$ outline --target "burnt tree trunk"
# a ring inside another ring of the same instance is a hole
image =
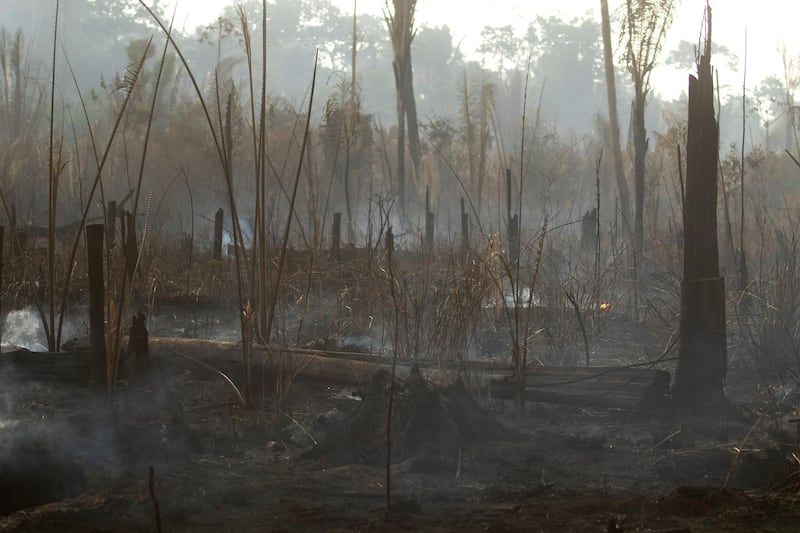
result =
[[[413,74],[411,64],[411,58],[410,39],[407,45],[406,55],[405,92],[404,97],[406,101],[405,107],[408,135],[409,152],[414,169],[414,176],[417,181],[420,179],[421,150],[418,126],[418,122],[415,98],[413,84]]]
[[[469,216],[465,209],[465,202],[463,196],[460,201],[461,223],[461,240],[462,254],[466,254],[469,248]]]
[[[684,275],[681,291],[680,346],[678,367],[672,394],[681,407],[689,407],[725,400],[723,388],[727,365],[724,278],[720,277],[717,235],[717,211],[718,125],[715,119],[713,104],[713,79],[710,61],[710,28],[704,53],[698,66],[698,77],[689,76],[689,103],[686,192],[684,215]],[[710,10],[708,14],[710,27]]]
[[[87,251],[88,259],[90,334],[90,343],[92,358],[92,382],[97,385],[103,385],[106,381],[106,364],[104,294],[103,251],[104,227],[101,223],[86,226]]]
[[[129,281],[132,281],[137,267],[138,255],[138,248],[136,230],[135,214],[131,212],[124,212],[123,216],[127,221],[127,225],[125,229],[126,241],[125,239],[126,262],[126,272]]]
[[[106,232],[108,247],[109,251],[113,250],[115,245],[117,210],[117,201],[109,201],[107,205],[106,224],[107,231]]]
[[[219,208],[215,214],[214,236],[213,243],[213,259],[220,260],[222,257],[223,230],[224,218],[224,212],[222,208]]]
[[[398,202],[401,216],[404,220],[406,216],[406,183],[405,162],[406,124],[408,124],[408,137],[410,154],[415,168],[415,173],[419,171],[420,152],[415,100],[413,94],[413,78],[411,62],[411,43],[414,37],[414,20],[416,0],[393,0],[391,11],[388,4],[384,15],[390,34],[394,57],[393,62],[397,104],[397,160]]]
[[[640,81],[635,86],[635,97],[632,109],[632,123],[634,150],[634,175],[635,195],[634,246],[635,253],[640,256],[644,248],[644,205],[645,189],[646,157],[648,149],[648,142],[645,124],[645,115],[646,95]]]
[[[341,212],[336,212],[333,216],[332,231],[331,236],[332,240],[331,247],[331,256],[337,260],[340,256],[341,227]]]
[[[507,225],[508,243],[508,257],[511,262],[515,262],[519,259],[520,251],[520,225],[519,214],[512,214],[512,192],[511,173],[510,169],[506,169],[506,182],[507,204]]]
[[[3,254],[4,232],[4,227],[0,225],[0,346],[2,346],[2,326],[3,328],[2,319],[2,302],[3,274]]]
[[[425,223],[425,231],[424,250],[428,253],[432,252],[434,241],[434,231],[435,217],[430,207],[430,187],[426,185],[426,191],[425,210],[426,214]]]
[[[620,130],[618,117],[613,58],[614,51],[611,39],[609,10],[607,0],[601,0],[602,30],[604,53],[604,62],[609,118],[609,129],[615,175],[619,196],[618,195],[622,215],[625,220],[624,224],[630,224],[630,194],[624,169],[624,165],[620,141]]]
[[[404,101],[400,89],[403,85],[402,81],[399,79],[395,82],[398,88],[397,105],[396,104],[397,117],[397,179],[398,201],[400,214],[403,219],[406,215],[406,186],[405,163],[405,123],[404,119],[406,111]],[[395,62],[395,77],[399,77],[403,76],[401,67]]]

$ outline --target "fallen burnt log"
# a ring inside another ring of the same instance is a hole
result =
[[[665,371],[644,368],[626,367],[532,367],[527,370],[525,396],[527,401],[547,403],[560,403],[596,407],[630,409],[650,409],[662,406],[669,392],[670,374]],[[512,400],[516,398],[517,386],[515,377],[509,376],[502,379],[492,380],[490,384],[490,392],[493,397]]]
[[[391,358],[350,352],[330,352],[311,349],[253,346],[253,378],[274,376],[279,373],[290,378],[302,378],[314,381],[352,385],[367,385],[379,369],[388,370],[391,365]],[[242,365],[242,349],[240,343],[208,340],[151,337],[149,341],[150,355],[159,360],[161,365],[193,368],[193,361],[204,363],[233,377],[241,375]],[[415,363],[420,368],[420,372],[426,380],[443,385],[454,382],[458,377],[464,377],[465,372],[443,369],[432,361],[421,361],[399,358],[396,370],[397,378],[406,379]],[[495,372],[503,372],[502,368],[493,368],[486,364],[473,363],[467,366],[471,373],[469,381],[474,385],[487,384],[489,379],[496,379],[504,375]]]
[[[255,378],[271,378],[279,373],[290,379],[299,377],[315,381],[354,385],[366,385],[378,370],[390,368],[391,359],[352,353],[341,354],[311,350],[283,348],[266,348],[253,346],[253,373]],[[91,378],[91,356],[89,350],[78,350],[66,352],[35,352],[23,349],[1,353],[0,358],[0,378],[79,385],[88,384]],[[200,369],[204,363],[236,380],[242,373],[242,353],[240,344],[232,342],[192,339],[149,337],[149,356],[165,368]],[[433,362],[420,362],[423,376],[434,383],[445,384],[454,381],[458,374],[433,366]],[[402,360],[397,366],[397,376],[402,379],[408,376],[414,361]],[[486,374],[482,383],[487,383],[486,378],[499,376]],[[122,343],[128,344],[127,337]]]
[[[533,402],[558,403],[620,409],[649,409],[662,404],[669,391],[670,375],[664,371],[641,368],[613,367],[530,367],[526,377],[526,399]],[[253,346],[253,378],[258,379],[272,379],[279,374],[289,381],[296,378],[347,385],[366,386],[377,372],[391,368],[391,358],[352,353],[325,352],[316,350]],[[201,369],[205,364],[224,373],[237,382],[242,373],[242,349],[240,343],[193,339],[149,337],[149,355],[164,368]],[[448,385],[460,378],[472,388],[484,390],[493,398],[514,399],[516,394],[516,382],[509,367],[486,363],[471,362],[459,367],[445,368],[435,362],[398,358],[397,378],[406,379],[416,364],[423,378],[438,385]],[[15,378],[80,384],[90,382],[90,357],[88,352],[39,353],[22,350],[5,353],[0,358],[0,372],[12,371]]]
[[[670,376],[668,372],[644,368],[616,367],[530,367],[526,377],[526,400],[535,402],[558,403],[625,409],[649,409],[662,405],[669,391]],[[274,375],[281,372],[285,375],[324,382],[357,385],[366,385],[379,370],[388,370],[392,358],[353,353],[340,353],[298,349],[253,347],[254,375]],[[487,390],[494,398],[513,399],[516,393],[516,383],[508,367],[476,362],[468,363],[460,368],[445,369],[433,361],[403,359],[398,359],[397,376],[402,379],[407,378],[415,364],[420,367],[420,374],[427,380],[440,385],[447,385],[467,376],[470,387]],[[150,353],[169,364],[179,364],[180,354],[184,354],[236,376],[241,372],[241,347],[235,343],[185,339],[150,338]]]

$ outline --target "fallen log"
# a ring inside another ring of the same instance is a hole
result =
[[[644,368],[616,367],[529,367],[526,377],[526,400],[531,402],[558,403],[620,409],[649,409],[662,404],[669,391],[670,376],[668,372]],[[253,346],[253,378],[263,380],[280,378],[288,382],[297,379],[356,386],[366,386],[377,371],[390,369],[391,358],[364,354],[327,352],[305,349]],[[208,340],[149,337],[149,354],[161,367],[200,370],[199,361],[224,373],[236,382],[242,374],[242,349],[240,343]],[[445,385],[461,378],[472,388],[484,391],[492,398],[515,399],[516,381],[509,366],[472,361],[460,367],[446,368],[432,361],[398,358],[397,377],[406,379],[415,363],[424,378],[439,385]],[[3,354],[0,358],[0,370],[18,379],[84,384],[90,381],[90,357],[88,352],[42,353],[20,350]]]
[[[256,379],[271,379],[279,374],[289,381],[300,378],[316,381],[360,386],[367,384],[379,369],[389,369],[390,358],[351,353],[340,354],[310,350],[253,346],[253,374]],[[89,383],[91,378],[91,355],[86,349],[66,352],[35,352],[24,349],[3,352],[0,358],[0,376],[1,380],[34,381],[80,385]],[[192,360],[206,364],[226,374],[236,382],[242,374],[242,353],[240,344],[232,342],[190,339],[150,337],[148,345],[150,357],[162,367],[197,370],[202,368]],[[431,361],[419,361],[424,378],[435,383],[445,385],[465,376],[464,372],[443,369]],[[489,376],[497,378],[498,374],[478,374],[479,364],[473,363],[473,374],[468,381],[473,384],[486,383]],[[397,378],[406,379],[415,361],[404,358],[397,366]],[[122,344],[129,344],[126,337]]]
[[[367,385],[375,373],[382,369],[389,370],[392,358],[349,352],[332,352],[293,348],[253,346],[253,376],[257,379],[280,374],[289,379],[303,378],[314,381],[361,386]],[[151,357],[157,358],[162,365],[192,368],[191,361],[184,356],[203,362],[231,376],[241,376],[243,360],[241,344],[233,342],[189,339],[151,337],[149,344]],[[425,379],[443,386],[460,378],[465,378],[469,370],[468,382],[474,386],[487,385],[489,379],[497,379],[504,376],[504,367],[494,368],[487,363],[473,362],[461,369],[445,369],[433,361],[399,358],[395,373],[399,379],[406,379],[415,363]]]
[[[668,372],[654,369],[630,367],[530,367],[526,374],[525,399],[534,402],[571,404],[592,407],[600,407],[638,410],[655,408],[663,404],[669,392],[670,376]],[[490,396],[505,399],[516,399],[517,386],[515,378],[509,377],[490,381]]]

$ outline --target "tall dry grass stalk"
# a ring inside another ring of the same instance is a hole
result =
[[[309,104],[300,156],[293,186],[288,215],[284,231],[280,252],[272,299],[268,316],[265,334],[265,340],[269,340],[272,324],[274,320],[275,312],[278,296],[287,250],[292,219],[294,215],[295,205],[297,194],[303,163],[303,156],[307,145],[310,127],[311,114],[316,84],[316,79],[318,60],[318,51],[315,59],[311,85],[311,90],[309,100]]]
[[[48,213],[46,295],[46,312],[36,290],[36,300],[49,351],[56,351],[60,349],[64,318],[66,311],[76,259],[87,217],[96,189],[100,186],[103,169],[129,100],[132,89],[138,78],[138,73],[144,61],[144,55],[138,65],[133,66],[131,78],[126,78],[130,89],[124,98],[102,158],[97,161],[97,172],[81,212],[81,216],[65,269],[61,274],[61,298],[57,306],[57,282],[59,275],[57,271],[56,254],[57,210],[60,179],[67,165],[62,137],[56,137],[55,112],[55,80],[59,11],[60,3],[56,1],[53,37],[53,51],[50,81],[50,105],[48,142]],[[0,190],[0,197],[9,219],[13,219],[5,196]],[[24,257],[24,270],[29,273],[32,269],[31,258]],[[86,109],[79,91],[85,116]],[[18,240],[14,245],[21,248]],[[21,57],[17,51],[17,62]],[[15,67],[21,71],[21,64]],[[16,241],[16,235],[12,235],[12,239]],[[92,142],[94,146],[94,137],[92,133]]]
[[[253,301],[258,301],[259,333],[264,343],[268,342],[268,338],[265,334],[267,329],[267,301],[268,281],[267,230],[268,222],[266,200],[267,179],[266,130],[266,10],[266,2],[262,2],[262,48],[261,52],[262,64],[258,119],[256,119],[256,104],[255,77],[253,69],[254,60],[251,33],[247,15],[242,5],[236,6],[245,50],[250,98],[249,106],[254,159],[255,199],[255,232],[253,246],[253,261],[252,274],[258,273],[257,277],[251,280],[251,288],[258,293],[250,295]],[[232,135],[228,135],[229,153],[232,149]],[[231,116],[229,99],[229,111],[227,117]]]
[[[110,395],[113,391],[113,384],[118,374],[121,358],[123,332],[124,324],[133,295],[133,277],[122,273],[116,300],[119,304],[116,309],[116,318],[111,318],[112,314],[109,309],[109,324],[119,329],[109,331],[107,337],[109,344],[107,354],[107,384]],[[127,229],[128,233],[126,240],[127,247],[136,242],[136,219],[139,209],[144,173],[153,121],[156,113],[163,72],[169,48],[169,38],[165,42],[154,85],[147,121],[136,185],[134,191],[132,211],[132,222]],[[125,255],[126,264],[123,273],[137,272],[147,236],[148,224],[152,195],[149,195],[146,220],[135,256],[129,253]],[[168,38],[172,34],[174,17],[171,21],[167,32]],[[136,260],[133,265],[127,263]],[[108,299],[113,302],[113,297]]]
[[[396,365],[399,352],[399,340],[400,306],[396,280],[393,265],[394,239],[391,225],[386,232],[386,260],[387,270],[390,286],[390,293],[394,311],[394,322],[392,339],[393,345],[392,360],[389,387],[389,394],[386,417],[386,445],[387,449],[385,473],[386,503],[386,511],[388,515],[391,511],[391,479],[392,451],[392,423],[395,387]]]
[[[140,4],[148,13],[165,35],[168,43],[179,57],[188,76],[200,104],[220,162],[228,195],[229,210],[231,214],[234,244],[235,272],[237,283],[237,291],[240,313],[240,326],[242,334],[243,352],[243,362],[245,378],[245,398],[249,401],[251,392],[248,384],[251,348],[250,344],[252,340],[248,332],[252,323],[251,302],[245,298],[246,290],[245,282],[249,277],[245,271],[247,264],[246,257],[242,257],[244,250],[242,233],[233,182],[230,147],[229,149],[230,138],[226,140],[222,124],[221,101],[219,91],[219,82],[218,75],[214,77],[217,115],[216,119],[212,118],[211,110],[205,99],[196,78],[179,46],[172,36],[171,32],[160,19],[143,0],[139,0]]]
[[[49,143],[48,218],[48,255],[47,262],[48,284],[48,321],[45,326],[49,351],[53,352],[58,349],[55,336],[55,228],[57,204],[58,181],[63,169],[62,158],[61,141],[56,152],[54,144],[55,99],[56,60],[59,12],[60,2],[57,0],[55,7],[54,27],[53,38],[50,102]]]
[[[248,20],[243,8],[239,7],[238,14],[243,36],[248,69],[248,82],[250,93],[251,140],[254,154],[255,221],[256,225],[252,253],[252,263],[248,260],[243,238],[233,180],[232,155],[234,142],[230,124],[232,109],[230,94],[224,126],[221,109],[219,70],[214,77],[216,116],[212,118],[212,108],[207,104],[197,81],[185,57],[165,25],[144,1],[139,1],[166,35],[168,41],[182,62],[202,108],[221,164],[227,190],[233,229],[235,262],[243,353],[244,395],[249,406],[252,400],[252,344],[257,337],[264,345],[270,342],[292,222],[297,216],[295,208],[306,148],[308,144],[312,106],[316,83],[317,59],[314,64],[306,122],[297,169],[289,198],[289,212],[286,220],[275,276],[268,275],[269,261],[267,246],[268,223],[269,219],[266,198],[268,167],[274,171],[266,151],[266,62],[267,2],[262,0],[261,26],[262,30],[262,65],[260,94],[256,96],[253,49]],[[256,101],[259,105],[257,120]]]

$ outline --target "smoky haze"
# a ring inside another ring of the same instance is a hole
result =
[[[166,34],[167,1],[153,2],[156,19],[133,0],[0,0],[0,222],[5,240],[0,245],[0,493],[18,497],[0,502],[0,530],[132,530],[167,531],[376,529],[515,530],[670,530],[770,529],[776,516],[795,528],[799,489],[796,405],[800,405],[800,179],[800,109],[793,97],[800,84],[800,58],[786,57],[786,71],[760,81],[745,101],[711,89],[719,82],[704,58],[700,100],[666,96],[648,74],[661,65],[695,70],[695,44],[685,40],[659,51],[647,30],[669,26],[671,0],[629,0],[651,24],[615,13],[610,24],[629,41],[609,43],[594,17],[533,16],[526,22],[482,28],[475,53],[465,54],[457,37],[463,28],[409,24],[415,0],[386,2],[392,16],[348,15],[329,0],[272,0],[263,18],[259,0],[224,8],[210,25]],[[732,65],[741,59],[708,39],[712,63]]]
[[[581,162],[598,158],[600,148],[607,145],[604,77],[599,22],[586,16],[566,20],[553,16],[532,18],[523,36],[508,26],[484,29],[476,57],[464,57],[450,27],[418,27],[412,45],[413,80],[418,120],[426,147],[425,164],[416,178],[413,202],[421,206],[427,185],[441,214],[455,220],[457,208],[442,192],[453,184],[452,170],[462,177],[471,171],[458,161],[462,147],[451,144],[473,134],[488,155],[477,174],[486,173],[484,195],[501,204],[503,168],[518,165],[523,116],[527,116],[531,185],[533,215],[522,222],[538,224],[544,203],[551,203],[550,212],[566,213],[563,222],[575,219],[592,200],[591,187],[558,184],[595,173],[591,163],[565,172],[546,157],[559,151]],[[163,33],[136,2],[117,0],[98,2],[79,0],[61,4],[56,60],[56,127],[75,138],[70,144],[79,152],[69,192],[61,195],[65,209],[72,211],[80,202],[82,177],[96,163],[88,151],[88,132],[78,90],[100,144],[111,125],[110,117],[119,105],[128,67],[137,61],[148,39],[153,38],[138,105],[128,112],[124,125],[130,128],[129,145],[139,142],[163,41]],[[298,135],[297,114],[302,112],[308,96],[315,49],[319,49],[320,65],[312,123],[319,128],[322,156],[340,181],[342,161],[333,166],[337,110],[350,105],[346,95],[352,71],[353,19],[331,3],[295,1],[268,3],[267,74],[268,118],[272,131],[292,132],[274,140],[273,172],[285,173],[295,155],[290,137]],[[157,224],[179,233],[188,233],[193,219],[207,235],[208,221],[225,196],[224,185],[214,180],[214,163],[202,121],[197,121],[197,103],[189,79],[173,51],[168,52],[154,123],[156,142],[148,158],[145,182],[152,189]],[[174,35],[208,102],[214,101],[216,79],[220,94],[236,93],[233,128],[237,141],[246,139],[250,121],[246,58],[238,13],[229,5],[214,24]],[[40,132],[46,123],[46,97],[51,64],[54,10],[52,3],[6,0],[3,7],[4,41],[9,54],[19,42],[23,83],[20,107],[29,126]],[[356,65],[357,101],[366,127],[392,128],[396,121],[395,87],[392,67],[393,51],[384,19],[363,13],[357,18]],[[747,109],[746,146],[783,148],[789,140],[780,80],[765,80]],[[368,223],[363,202],[370,193],[361,175],[381,173],[386,184],[390,167],[377,171],[387,138],[364,130],[354,154],[354,193],[360,195],[350,213],[363,239]],[[646,121],[652,144],[679,133],[686,100],[662,101],[656,86],[648,98]],[[37,198],[45,189],[23,178],[38,173],[39,161],[26,161],[8,187],[19,214],[32,224],[44,223]],[[129,190],[136,174],[132,160],[113,147],[107,180],[111,198]],[[729,97],[720,110],[722,148],[741,144],[741,102]],[[242,4],[250,25],[254,71],[261,71],[260,1]],[[632,96],[630,78],[619,60],[616,77],[624,146]],[[672,64],[684,66],[694,60],[690,43],[683,44],[667,57]],[[195,215],[175,206],[185,204],[186,178],[195,185]],[[253,166],[245,157],[234,159],[236,178],[246,181]],[[344,210],[344,200],[335,186],[331,197],[311,199]],[[607,200],[614,192],[605,165],[601,179]],[[726,49],[720,49],[719,61],[736,61]],[[582,205],[566,206],[559,203],[577,195]],[[243,206],[252,200],[251,195],[237,191]],[[170,14],[156,10],[165,22]]]

